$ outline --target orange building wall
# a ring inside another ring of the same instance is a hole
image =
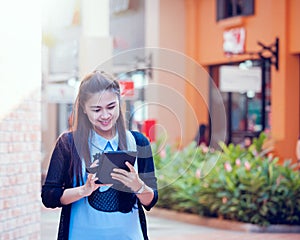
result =
[[[255,13],[253,16],[232,18],[218,22],[216,20],[216,1],[208,0],[190,0],[186,2],[187,16],[187,53],[202,65],[207,66],[217,64],[225,64],[231,61],[235,62],[250,58],[249,55],[226,57],[223,52],[223,32],[227,29],[237,27],[244,27],[246,31],[245,51],[257,52],[261,49],[257,42],[258,40],[267,46],[275,42],[277,36],[279,39],[279,68],[278,72],[273,65],[271,75],[272,93],[272,138],[275,148],[275,153],[283,159],[292,158],[296,162],[295,147],[299,132],[299,55],[292,55],[291,50],[295,53],[300,54],[300,31],[297,27],[299,21],[296,17],[298,13],[295,9],[300,9],[300,1],[294,0],[289,1],[281,0],[255,0]]]
[[[208,124],[208,107],[207,105],[209,97],[208,95],[209,89],[209,81],[201,81],[201,86],[197,86],[198,89],[201,89],[201,95],[195,87],[197,84],[197,69],[194,70],[195,66],[187,65],[187,71],[190,84],[186,84],[186,99],[188,103],[192,105],[196,115],[199,124],[203,123]],[[187,44],[186,51],[187,55],[193,58],[197,62],[199,62],[199,53],[199,35],[197,30],[198,24],[199,13],[198,8],[199,8],[198,3],[201,1],[195,1],[186,1],[186,22],[188,23],[186,26]],[[195,129],[198,129],[198,126],[194,126],[195,122],[193,116],[186,110],[186,122],[187,128],[186,134],[191,137],[195,137]]]
[[[288,5],[289,17],[288,34],[290,41],[290,52],[293,53],[300,53],[300,34],[299,19],[300,1],[298,0],[290,0],[290,4]]]

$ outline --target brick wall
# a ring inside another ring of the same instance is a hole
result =
[[[16,239],[20,240],[27,239],[29,240],[40,239],[40,216],[41,202],[40,198],[41,178],[41,172],[40,168],[41,156],[41,92],[37,90],[15,108],[7,115],[0,119],[0,240],[7,240]],[[6,103],[2,101],[1,105]]]

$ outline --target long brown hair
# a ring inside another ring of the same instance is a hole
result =
[[[108,74],[102,71],[94,71],[86,76],[82,81],[80,85],[78,94],[75,103],[72,115],[73,120],[73,124],[72,128],[75,145],[80,158],[85,160],[86,166],[90,166],[91,162],[90,151],[88,141],[89,143],[89,139],[90,133],[93,127],[84,111],[85,104],[93,94],[99,93],[100,94],[104,91],[110,91],[116,94],[119,100],[120,105],[120,87],[118,81]],[[116,122],[116,129],[118,133],[119,139],[118,145],[119,149],[123,150],[127,150],[126,132],[124,118],[122,112],[121,106],[119,106],[119,116]],[[78,170],[81,168],[79,166]]]

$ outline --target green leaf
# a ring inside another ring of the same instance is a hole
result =
[[[210,151],[206,153],[191,143],[181,150],[176,149],[170,146],[164,146],[165,154],[158,154],[154,155],[155,167],[158,168],[157,174],[159,190],[159,198],[158,205],[176,210],[202,214],[208,216],[216,216],[221,215],[225,218],[237,221],[248,222],[262,226],[266,226],[270,224],[300,224],[300,175],[292,164],[290,160],[282,161],[277,157],[269,158],[264,155],[263,145],[266,138],[265,134],[261,134],[258,138],[253,140],[253,143],[247,150],[238,145],[231,144],[227,145],[223,142],[220,142],[221,151]],[[162,142],[158,142],[157,145],[153,144],[153,150],[158,151],[161,147]],[[232,168],[229,172],[223,167],[226,162],[230,163]],[[249,162],[251,169],[245,169],[245,162]],[[280,165],[279,162],[285,162]]]

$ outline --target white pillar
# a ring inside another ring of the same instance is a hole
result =
[[[41,62],[40,58],[41,52],[41,18],[40,3],[38,0],[18,1],[14,0],[1,1],[0,6],[0,82],[1,82],[0,93],[1,106],[0,111],[0,119],[9,112],[33,91],[40,88],[41,84],[41,75],[40,77]],[[35,8],[35,12],[31,10]]]
[[[82,34],[85,36],[96,37],[108,37],[109,35],[109,0],[82,0]]]
[[[102,64],[109,60],[112,56],[113,47],[112,40],[109,34],[109,0],[83,0],[81,8],[82,12],[81,16],[82,20],[82,31],[80,40],[79,61],[79,75],[80,79],[85,75],[90,72],[98,68],[107,71],[111,73],[112,69],[111,64]]]

